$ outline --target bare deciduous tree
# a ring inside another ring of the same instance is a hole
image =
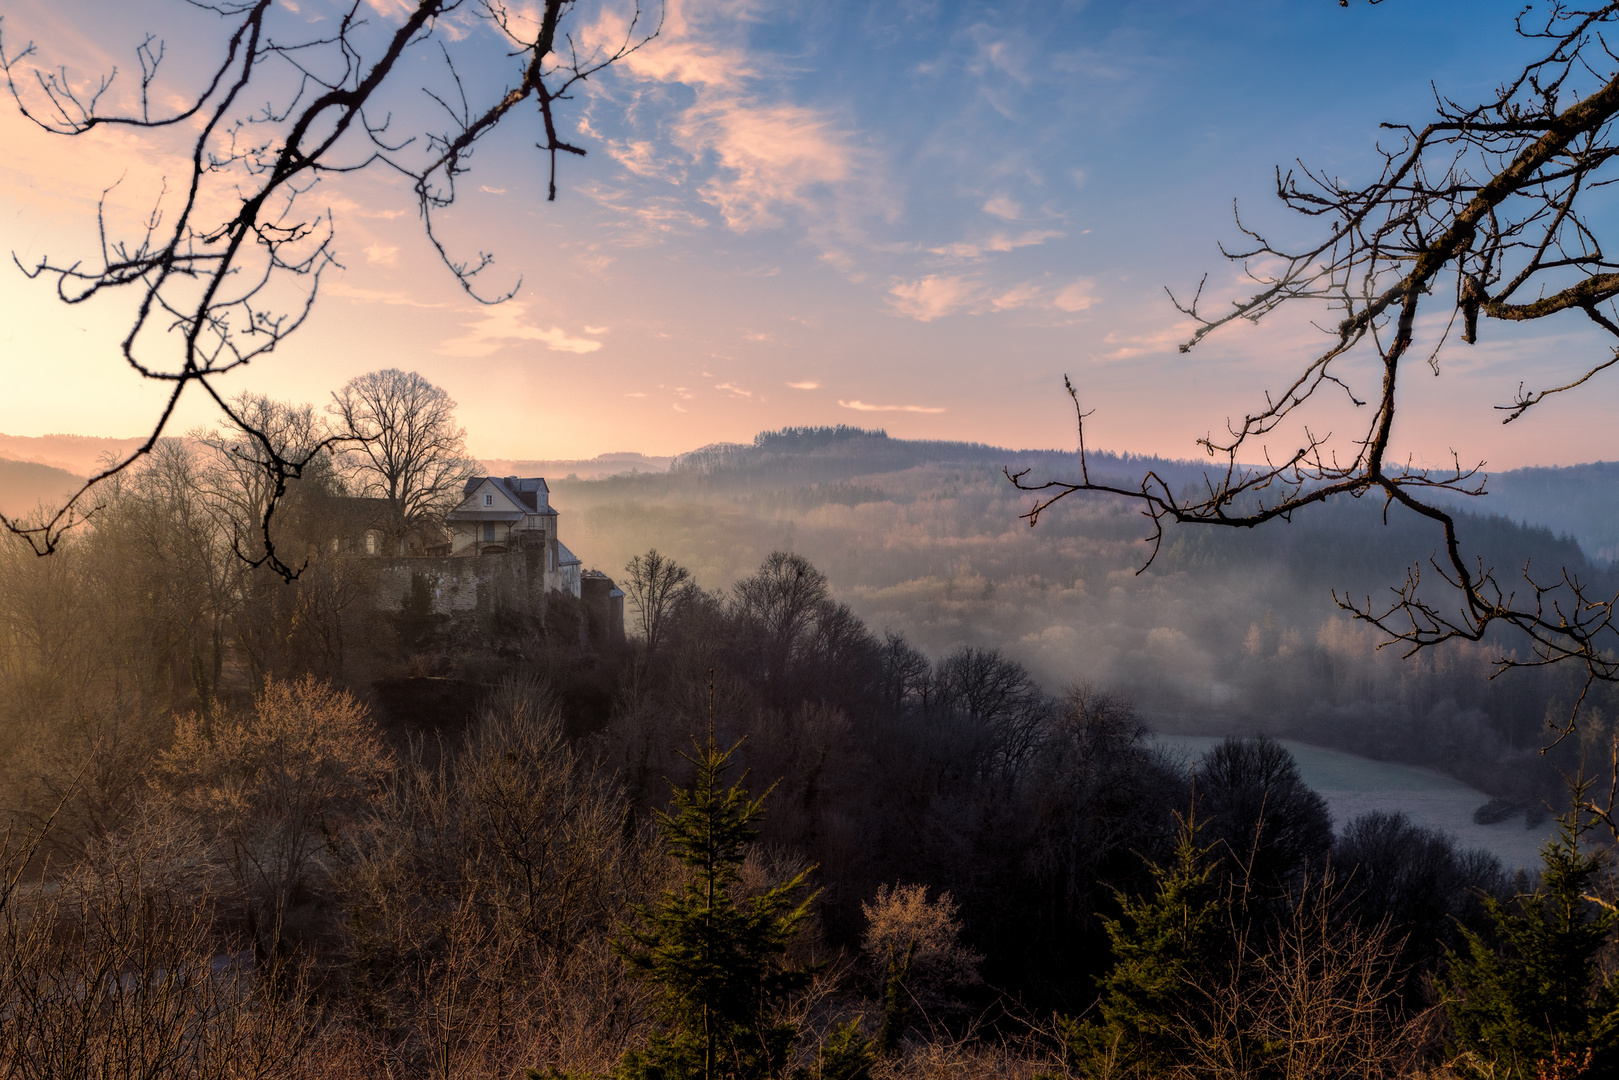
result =
[[[1331,878],[1306,882],[1269,938],[1244,930],[1236,930],[1234,955],[1222,975],[1207,985],[1190,987],[1202,1025],[1201,1036],[1186,1040],[1186,1056],[1168,1075],[1175,1077],[1245,1077],[1267,1072],[1300,1080],[1346,1080],[1410,1075],[1415,1026],[1401,1021],[1395,995],[1399,942],[1385,921],[1366,926],[1339,916],[1335,893],[1342,890]]]
[[[1025,667],[995,650],[963,645],[938,662],[933,681],[933,701],[939,708],[955,711],[987,733],[990,766],[1011,780],[1037,751],[1050,726],[1052,704]]]
[[[338,837],[343,819],[373,799],[392,762],[365,708],[346,693],[308,678],[295,683],[269,682],[258,696],[251,716],[221,712],[179,719],[172,746],[159,763],[159,776],[183,815],[198,822],[244,899],[256,950],[265,961],[278,960],[283,950],[286,918],[298,894],[312,885],[321,852]]]
[[[189,437],[208,451],[198,486],[205,493],[236,556],[255,562],[275,546],[274,517],[280,499],[287,494],[287,484],[275,478],[273,464],[276,459],[303,461],[300,477],[306,482],[331,478],[330,455],[326,452],[331,434],[310,405],[276,401],[262,394],[244,393],[231,399],[232,410],[241,423],[230,420],[216,428],[194,430]]]
[[[880,991],[898,975],[904,983],[899,989],[926,1014],[954,1006],[952,991],[980,982],[978,969],[984,958],[961,944],[962,925],[958,905],[947,891],[930,898],[927,885],[880,884],[872,901],[860,903],[866,924],[861,941],[862,958],[870,984]]]
[[[655,652],[666,625],[684,590],[691,586],[691,573],[653,548],[644,555],[634,556],[626,565],[625,591],[636,611],[640,631],[649,654]]]
[[[391,368],[355,377],[335,394],[329,410],[336,416],[346,438],[358,444],[350,454],[351,472],[362,491],[387,501],[389,539],[397,547],[411,526],[453,507],[461,496],[465,481],[478,466],[466,457],[465,430],[455,425],[453,399],[418,374]]]
[[[69,1076],[121,1076],[135,1080],[265,1078],[293,1073],[315,1029],[316,1014],[307,1004],[308,988],[299,972],[292,972],[279,995],[252,970],[219,957],[213,905],[206,893],[178,888],[174,870],[194,863],[194,852],[183,850],[184,834],[139,832],[108,839],[80,869],[50,889],[17,889],[28,846],[0,845],[0,1000],[6,1001],[6,1022],[0,1025],[0,1078],[30,1080]]]
[[[54,550],[64,530],[92,511],[89,492],[152,450],[185,393],[194,386],[260,447],[263,466],[277,494],[309,464],[309,456],[285,453],[219,390],[218,379],[272,352],[305,321],[315,302],[322,273],[336,262],[335,223],[329,212],[308,207],[308,192],[321,180],[370,169],[401,175],[409,182],[429,243],[471,297],[487,304],[514,296],[516,286],[483,292],[478,277],[494,260],[486,251],[469,260],[452,255],[436,227],[436,214],[451,205],[476,145],[522,106],[539,111],[554,197],[556,153],[585,153],[559,136],[554,109],[577,84],[648,42],[658,31],[632,0],[622,37],[593,44],[570,30],[577,0],[549,0],[517,10],[498,0],[406,0],[375,21],[365,0],[340,0],[333,18],[311,21],[292,4],[273,0],[195,0],[198,18],[217,17],[225,33],[215,56],[187,55],[185,77],[201,79],[200,91],[169,85],[164,42],[149,36],[135,48],[140,82],[120,109],[111,73],[87,90],[61,66],[31,66],[35,46],[11,47],[0,36],[0,70],[22,115],[50,133],[81,138],[106,127],[153,134],[168,129],[191,133],[183,176],[173,178],[151,213],[128,230],[108,208],[109,187],[97,212],[102,246],[91,258],[41,259],[24,272],[54,280],[60,300],[75,305],[118,291],[135,294],[137,312],[120,346],[123,361],[140,376],[168,385],[168,394],[144,445],[98,472],[56,514],[37,524],[0,517],[0,523],[44,553]],[[487,69],[489,47],[502,49],[512,69],[504,80],[463,81],[462,69]],[[287,577],[298,572],[278,557],[271,542],[259,559]],[[429,63],[439,65],[434,82],[418,83]],[[495,91],[477,103],[478,86],[489,83]]]
[[[1428,469],[1390,459],[1393,424],[1412,370],[1438,372],[1450,336],[1473,345],[1485,331],[1479,319],[1516,323],[1576,317],[1598,332],[1619,340],[1619,262],[1609,259],[1603,233],[1610,225],[1591,196],[1613,180],[1618,147],[1619,65],[1607,36],[1619,21],[1619,3],[1577,5],[1558,0],[1518,16],[1517,31],[1541,53],[1477,105],[1438,96],[1435,117],[1426,124],[1388,123],[1380,175],[1361,186],[1305,167],[1276,173],[1276,192],[1287,208],[1324,224],[1319,240],[1295,248],[1273,242],[1238,219],[1245,243],[1224,253],[1241,267],[1258,290],[1211,312],[1200,287],[1190,301],[1175,306],[1198,324],[1183,352],[1228,323],[1262,321],[1283,308],[1314,307],[1328,341],[1262,407],[1198,442],[1217,464],[1199,490],[1182,493],[1151,472],[1136,487],[1093,478],[1084,459],[1083,414],[1071,383],[1080,425],[1080,477],[1037,482],[1018,472],[1012,479],[1040,497],[1026,517],[1032,523],[1054,502],[1076,491],[1105,492],[1137,500],[1153,524],[1154,555],[1167,522],[1249,528],[1334,498],[1371,496],[1432,521],[1439,541],[1427,578],[1418,564],[1385,604],[1339,595],[1341,605],[1413,651],[1453,639],[1480,640],[1497,624],[1513,628],[1528,640],[1528,655],[1502,654],[1499,667],[1576,662],[1592,681],[1619,679],[1614,598],[1596,594],[1569,568],[1526,567],[1516,583],[1462,548],[1449,496],[1484,494],[1483,465]],[[1525,355],[1526,377],[1513,399],[1498,406],[1505,424],[1558,394],[1577,389],[1619,362],[1618,350],[1593,357],[1577,379],[1546,380],[1538,357]],[[1318,397],[1341,394],[1366,413],[1346,453],[1309,422]],[[1376,389],[1357,392],[1355,363],[1372,360]],[[1287,440],[1280,455],[1267,441]]]
[[[632,825],[625,799],[602,766],[583,757],[562,737],[560,714],[544,685],[508,679],[493,691],[463,739],[435,767],[424,760],[418,743],[375,809],[369,828],[355,833],[344,851],[342,884],[358,956],[364,958],[367,1011],[423,1033],[421,1041],[386,1032],[394,1070],[445,1076],[473,1076],[478,1064],[507,1076],[522,1059],[563,1062],[608,1047],[615,1060],[626,1032],[639,1023],[647,1002],[606,947],[609,935],[628,915],[631,903],[653,894],[667,874],[645,831]]]
[[[830,588],[826,576],[801,555],[776,550],[770,554],[753,575],[736,583],[732,588],[739,612],[756,626],[767,672],[773,683],[780,680],[794,651],[799,648],[819,612],[830,600]]]

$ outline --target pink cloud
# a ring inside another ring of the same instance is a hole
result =
[[[976,258],[989,253],[1004,253],[1024,247],[1038,245],[1049,239],[1060,237],[1066,234],[1053,230],[1036,230],[1014,236],[1000,232],[980,242],[959,242],[928,249],[931,253],[966,259]]]
[[[1069,312],[1077,312],[1087,310],[1099,301],[1092,293],[1095,284],[1090,279],[1079,279],[1058,292],[1053,302],[1058,309]]]
[[[972,309],[981,293],[981,286],[969,279],[957,276],[929,275],[915,281],[898,283],[889,289],[891,307],[898,312],[924,322]]]
[[[525,322],[526,304],[513,300],[497,306],[480,309],[478,321],[462,324],[468,333],[441,342],[438,352],[443,355],[462,357],[485,357],[516,343],[539,342],[549,350],[579,354],[594,352],[603,347],[601,342],[573,335],[559,328],[542,328]]]
[[[778,223],[775,210],[786,205],[805,205],[814,189],[846,180],[852,171],[850,150],[828,119],[815,110],[791,104],[756,105],[733,99],[715,100],[690,110],[680,129],[692,145],[712,151],[722,172],[698,188],[704,199],[719,209],[729,226],[740,231]]]
[[[609,153],[630,172],[679,184],[685,173],[673,164],[680,154],[692,161],[711,159],[718,170],[696,189],[703,199],[716,208],[729,226],[739,231],[779,224],[780,209],[808,205],[819,189],[848,181],[855,170],[855,154],[848,137],[825,112],[801,105],[764,100],[755,84],[758,73],[742,46],[726,41],[726,31],[745,19],[752,5],[747,2],[717,2],[700,5],[670,0],[657,39],[621,60],[619,70],[645,82],[684,85],[693,89],[696,99],[669,128],[674,146],[660,147],[647,140],[609,141]],[[605,12],[583,37],[592,48],[605,49],[624,39],[630,27],[622,11]]]
[[[900,412],[934,414],[943,413],[947,411],[944,407],[935,407],[915,405],[880,405],[865,403],[858,400],[845,401],[840,399],[838,403],[841,407],[864,412]]]
[[[655,46],[638,50],[623,59],[621,66],[638,77],[652,82],[676,82],[696,87],[738,91],[755,73],[740,49],[721,44],[695,26],[690,13],[693,6],[703,7],[724,19],[739,20],[751,4],[734,2],[694,5],[684,0],[667,0],[662,12],[662,24]],[[605,11],[583,38],[597,48],[612,47],[627,37],[630,27],[624,10]]]
[[[1091,294],[1093,283],[1088,279],[1080,279],[1057,290],[1044,280],[1027,281],[1003,286],[989,286],[974,277],[936,274],[909,281],[901,281],[889,287],[889,305],[894,312],[925,322],[955,314],[983,314],[1018,310],[1075,312],[1084,311],[1099,301]]]

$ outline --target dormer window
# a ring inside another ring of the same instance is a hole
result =
[[[493,494],[486,493],[483,497],[483,506],[493,506]]]

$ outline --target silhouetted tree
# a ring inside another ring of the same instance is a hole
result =
[[[1292,755],[1278,742],[1264,735],[1246,739],[1228,738],[1205,754],[1198,764],[1194,783],[1208,841],[1217,848],[1228,870],[1254,892],[1251,902],[1271,902],[1306,874],[1317,874],[1324,869],[1332,841],[1331,821],[1324,800],[1304,783]]]
[[[1602,854],[1581,850],[1577,810],[1561,816],[1557,835],[1542,848],[1543,867],[1538,889],[1507,904],[1490,897],[1484,901],[1493,933],[1488,936],[1463,928],[1465,948],[1451,953],[1449,971],[1443,978],[1443,1000],[1452,1024],[1461,1068],[1473,1076],[1517,1080],[1549,1076],[1608,1076],[1619,1064],[1619,979],[1599,968],[1598,955],[1608,945],[1619,918],[1619,910],[1594,903],[1589,894],[1602,867]]]
[[[275,492],[301,475],[311,458],[284,452],[216,389],[216,379],[267,355],[304,323],[316,300],[320,277],[338,259],[332,218],[307,198],[317,181],[371,168],[407,179],[430,245],[465,291],[485,303],[509,298],[517,287],[480,291],[478,275],[493,263],[487,251],[470,261],[452,256],[434,227],[437,213],[451,205],[477,144],[519,109],[537,108],[544,125],[538,148],[551,159],[549,197],[555,198],[555,154],[586,152],[559,137],[554,105],[575,85],[638,48],[658,32],[633,4],[618,36],[589,45],[570,29],[574,0],[548,0],[519,10],[497,0],[406,0],[375,21],[355,2],[334,19],[310,22],[293,6],[265,0],[194,4],[199,19],[223,22],[223,42],[183,53],[183,88],[168,84],[165,44],[149,36],[135,48],[141,79],[129,112],[108,109],[111,78],[82,82],[57,63],[31,68],[33,43],[16,49],[0,37],[0,70],[22,115],[48,132],[77,138],[113,128],[138,138],[167,129],[185,133],[184,175],[165,185],[170,197],[127,231],[98,206],[101,249],[92,259],[40,260],[25,272],[54,280],[61,300],[77,304],[118,289],[130,292],[135,317],[121,344],[121,362],[169,389],[146,443],[93,476],[61,509],[42,522],[27,525],[0,515],[0,524],[47,552],[80,516],[88,490],[151,451],[187,390],[196,385],[254,443]],[[420,116],[403,107],[413,86],[426,91]],[[288,577],[297,571],[278,558],[272,546],[260,557]],[[504,51],[508,70],[498,76],[483,49]],[[468,24],[446,21],[459,12],[474,16]]]
[[[1459,850],[1451,836],[1415,824],[1402,812],[1372,811],[1355,817],[1343,827],[1332,848],[1331,858],[1338,880],[1343,883],[1345,911],[1368,926],[1387,920],[1393,932],[1403,939],[1401,967],[1407,972],[1405,991],[1411,1005],[1421,1004],[1423,974],[1434,971],[1448,946],[1459,944],[1458,927],[1481,928],[1484,897],[1501,893],[1507,878],[1497,858],[1481,850]]]
[[[989,740],[990,766],[1008,777],[1015,775],[1034,752],[1047,727],[1052,710],[1046,694],[1037,685],[1027,669],[998,650],[964,646],[947,655],[935,668],[932,707],[958,713],[983,729]]]
[[[675,607],[691,583],[690,571],[652,548],[643,555],[636,555],[626,564],[624,589],[636,613],[637,624],[649,654],[656,652]]]
[[[628,1052],[615,1074],[628,1080],[749,1080],[780,1075],[798,1031],[781,1013],[789,995],[808,984],[809,972],[787,968],[782,961],[789,943],[804,925],[811,897],[801,896],[808,870],[745,900],[737,896],[741,867],[764,811],[764,796],[753,800],[741,786],[723,787],[732,751],[720,749],[711,738],[688,759],[697,771],[690,789],[676,789],[672,812],[657,815],[670,854],[685,868],[686,882],[657,903],[637,910],[637,922],[616,945],[621,956],[658,987],[660,1027],[643,1049]]]
[[[205,449],[200,487],[207,495],[231,549],[244,559],[260,559],[287,530],[277,528],[275,509],[288,492],[335,494],[337,483],[332,456],[326,449],[331,435],[311,405],[280,402],[259,394],[244,393],[231,400],[232,412],[241,419],[239,424],[230,420],[214,429],[200,428],[190,433],[190,438]],[[278,484],[271,463],[276,459],[305,462],[295,485],[284,480]]]
[[[757,636],[755,647],[760,652],[767,684],[778,689],[796,652],[801,648],[822,606],[829,602],[830,590],[826,576],[801,555],[775,550],[753,575],[736,583],[733,590],[738,610]]]
[[[333,395],[334,403],[330,407],[345,438],[357,446],[345,456],[355,485],[362,493],[383,499],[387,508],[386,528],[395,551],[409,529],[433,521],[460,501],[467,478],[477,470],[477,464],[466,457],[465,431],[454,423],[455,403],[447,393],[414,372],[387,369],[355,377]]]
[[[909,643],[902,634],[889,631],[881,643],[878,655],[883,707],[891,714],[896,716],[914,707],[925,707],[928,700],[931,681],[932,665],[926,656]]]

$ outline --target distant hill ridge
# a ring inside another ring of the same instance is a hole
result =
[[[1079,453],[1072,451],[1003,448],[981,443],[891,438],[885,430],[839,425],[835,427],[797,427],[759,433],[751,443],[715,443],[675,457],[669,471],[752,488],[780,482],[804,483],[845,481],[858,476],[900,471],[929,463],[1031,469],[1028,482],[1075,478],[1079,470]],[[1560,467],[1529,467],[1489,474],[1484,497],[1438,495],[1469,514],[1503,518],[1572,538],[1595,564],[1619,561],[1619,462],[1600,462]],[[1214,467],[1210,462],[1095,451],[1086,453],[1092,479],[1133,488],[1148,471],[1156,472],[1174,491],[1198,481]]]
[[[1487,495],[1474,499],[1456,497],[1456,503],[1477,513],[1492,513],[1530,524],[1539,524],[1573,537],[1592,560],[1604,563],[1619,561],[1619,462],[1600,461],[1570,466],[1528,467],[1491,474],[1486,483]]]
[[[838,425],[825,427],[791,427],[759,433],[751,443],[714,443],[674,458],[669,472],[735,479],[791,478],[795,482],[840,480],[853,476],[905,470],[927,464],[949,464],[1050,470],[1049,478],[1078,475],[1079,453],[1052,449],[1011,449],[978,442],[894,439],[884,430]],[[1148,471],[1155,471],[1173,486],[1199,479],[1209,466],[1201,462],[1092,451],[1086,455],[1093,476],[1133,485]]]
[[[790,427],[758,433],[750,443],[715,443],[672,457],[618,451],[586,459],[483,459],[483,468],[492,475],[533,475],[585,481],[637,474],[659,474],[744,490],[759,490],[782,484],[832,483],[932,464],[1031,470],[1029,481],[1077,477],[1078,453],[1052,449],[1010,449],[977,442],[894,439],[885,430],[838,425]],[[1483,497],[1449,496],[1454,505],[1477,515],[1495,515],[1571,537],[1594,563],[1619,562],[1619,462],[1601,461],[1570,466],[1528,467],[1491,474]],[[142,440],[59,434],[31,437],[0,434],[0,510],[10,515],[62,500],[110,454],[122,456],[139,445]],[[1211,467],[1207,462],[1095,451],[1087,453],[1092,478],[1132,487],[1150,469],[1176,489],[1195,482]]]
[[[58,508],[83,484],[83,477],[53,466],[34,462],[0,459],[0,512],[11,518],[21,517],[29,514],[42,505]]]
[[[31,462],[49,466],[82,477],[97,472],[105,455],[123,456],[140,446],[144,438],[117,438],[63,434],[51,434],[34,437],[0,434],[0,458],[18,462]]]
[[[655,456],[632,452],[615,452],[602,454],[590,459],[514,459],[485,457],[480,459],[482,467],[488,475],[501,476],[512,475],[560,478],[572,475],[578,479],[595,479],[614,475],[638,473],[659,473],[668,471],[674,456]]]

